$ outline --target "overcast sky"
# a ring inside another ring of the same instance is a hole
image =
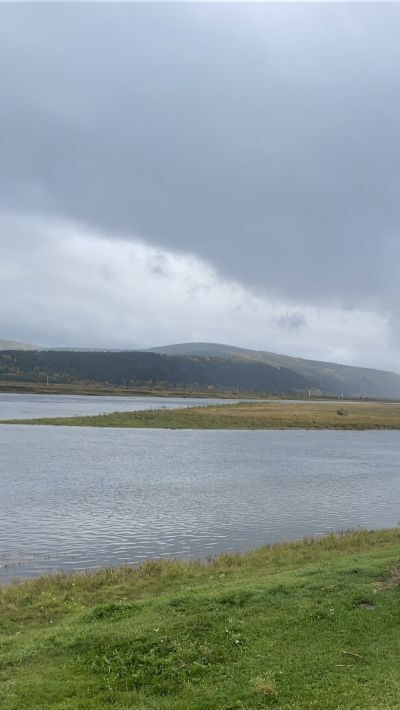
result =
[[[225,342],[240,346],[399,370],[400,318],[400,4],[194,4],[80,4],[0,4],[0,337],[53,346],[140,347],[194,340]]]

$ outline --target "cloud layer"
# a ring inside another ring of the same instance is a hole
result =
[[[239,344],[396,367],[400,328],[399,243],[400,205],[400,89],[398,81],[400,8],[397,4],[110,4],[8,4],[0,7],[0,173],[1,249],[13,267],[6,280],[17,302],[37,303],[28,338],[55,342],[113,345],[148,344],[194,339],[232,340]],[[15,309],[4,315],[4,335],[27,340],[26,323]],[[70,277],[60,277],[58,258],[71,267]],[[117,261],[121,281],[116,282],[109,262]],[[20,252],[16,252],[15,231],[20,231]],[[74,297],[84,305],[79,314],[74,307]],[[157,290],[158,299],[149,294],[148,283]],[[48,286],[44,313],[43,284]],[[142,285],[140,298],[134,280]]]
[[[0,231],[9,235],[8,247],[3,250],[0,268],[0,318],[5,334],[17,340],[23,333],[26,340],[47,346],[114,347],[123,348],[148,347],[165,343],[198,340],[233,343],[256,349],[264,349],[296,355],[301,351],[304,356],[348,363],[356,361],[370,367],[378,356],[384,366],[393,367],[388,341],[390,334],[387,321],[376,313],[357,310],[346,312],[340,309],[325,309],[255,295],[236,281],[222,279],[216,271],[196,257],[178,255],[142,242],[104,238],[77,225],[9,215],[0,219]]]

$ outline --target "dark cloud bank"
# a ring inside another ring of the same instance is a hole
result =
[[[35,213],[81,222],[107,235],[141,239],[168,249],[191,252],[213,264],[224,275],[266,293],[284,296],[294,302],[371,309],[390,317],[395,338],[399,328],[400,120],[400,6],[395,4],[254,4],[112,4],[6,5],[0,6],[0,204],[3,211]],[[303,322],[301,314],[286,325],[295,330]]]

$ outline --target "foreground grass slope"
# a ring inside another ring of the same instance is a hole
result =
[[[197,429],[280,429],[291,428],[314,429],[400,429],[400,403],[376,402],[315,402],[295,403],[272,401],[265,401],[257,403],[245,402],[230,404],[195,407],[173,410],[164,409],[129,412],[118,412],[102,415],[35,419],[31,420],[13,420],[5,423],[114,427]]]
[[[58,575],[0,589],[0,705],[3,710],[134,708],[144,710],[256,710],[260,708],[346,710],[386,710],[400,708],[399,654],[400,650],[400,530],[361,532],[264,548],[242,556],[224,555],[207,564],[150,561],[139,568],[124,568],[70,576]]]

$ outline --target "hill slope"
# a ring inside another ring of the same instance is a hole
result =
[[[126,566],[71,575],[55,574],[36,580],[5,586],[2,591],[2,679],[0,697],[2,709],[93,710],[136,708],[143,710],[267,709],[286,710],[344,710],[394,710],[400,708],[400,691],[398,682],[400,618],[398,613],[400,536],[399,529],[373,532],[362,531],[261,548],[241,556],[224,554],[203,564],[196,562],[149,560],[139,567]]]
[[[36,350],[43,350],[44,348],[35,345],[23,343],[16,341],[4,340],[6,339],[0,339],[0,350],[29,350],[27,351]]]
[[[51,383],[105,383],[120,386],[125,382],[128,387],[142,386],[204,391],[209,388],[215,390],[251,392],[277,395],[282,394],[291,395],[302,394],[314,385],[312,381],[287,368],[278,368],[263,362],[248,362],[224,358],[188,356],[172,356],[147,352],[125,352],[27,351],[0,351],[0,381],[27,382],[45,382],[48,376]]]
[[[365,391],[367,396],[387,398],[400,398],[400,375],[390,372],[367,368],[355,367],[320,361],[316,361],[276,354],[271,352],[250,350],[222,344],[199,342],[201,343],[186,343],[153,348],[149,351],[176,356],[188,356],[221,357],[230,360],[252,363],[259,362],[279,368],[286,368],[293,371],[312,382],[313,387],[325,393],[356,397]]]
[[[125,381],[127,386],[141,386],[185,389],[195,391],[211,389],[216,390],[250,392],[275,395],[307,395],[309,388],[315,394],[351,397],[358,397],[365,392],[367,397],[394,399],[400,399],[400,375],[384,371],[302,359],[268,352],[242,349],[233,346],[210,343],[186,343],[145,350],[127,351],[111,351],[47,350],[19,343],[18,348],[10,349],[11,341],[0,341],[9,345],[0,350],[0,381],[45,382],[48,375],[52,383],[104,383],[120,386]]]

